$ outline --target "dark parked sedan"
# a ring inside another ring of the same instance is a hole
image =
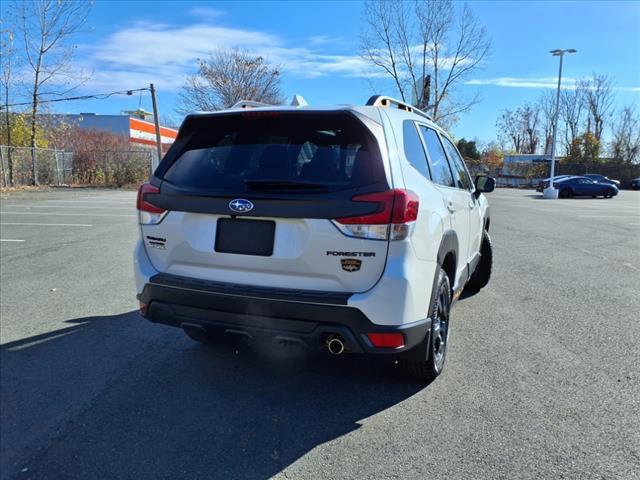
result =
[[[633,179],[631,182],[631,188],[634,190],[640,190],[640,176],[639,178]]]
[[[585,174],[583,176],[599,182],[601,183],[612,184],[619,188],[620,185],[620,181],[618,180],[611,179],[603,175],[597,174]]]
[[[544,179],[539,181],[535,191],[542,192],[549,187],[550,178],[546,178]],[[556,175],[558,176],[554,176],[554,184],[559,181],[572,177],[571,175]]]
[[[602,196],[606,198],[610,198],[618,194],[618,187],[614,184],[604,183],[598,182],[586,177],[575,177],[556,182],[554,182],[554,187],[559,190],[559,196],[562,198],[570,198],[576,196],[590,196],[594,198],[598,196]]]

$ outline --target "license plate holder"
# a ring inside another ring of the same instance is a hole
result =
[[[216,235],[214,248],[216,252],[245,255],[264,256],[271,256],[273,252],[275,233],[275,221],[265,220],[249,220],[233,218],[219,218],[217,222]]]

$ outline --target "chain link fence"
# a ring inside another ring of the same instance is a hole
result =
[[[16,147],[0,146],[0,178],[2,187],[12,186],[31,185],[34,173],[33,168],[35,158],[35,173],[38,184],[58,185],[71,183],[72,173],[72,153],[59,150],[22,147]]]
[[[77,151],[73,152],[61,150],[23,147],[0,146],[0,183],[2,187],[33,185],[35,167],[35,182],[40,185],[84,185],[120,187],[128,185],[137,185],[148,179],[157,163],[157,151],[150,149],[103,151]]]

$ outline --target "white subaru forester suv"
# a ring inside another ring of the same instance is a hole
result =
[[[227,110],[187,115],[173,144],[149,180],[138,192],[140,235],[134,254],[136,287],[142,315],[151,321],[183,328],[191,338],[209,343],[228,336],[240,336],[250,341],[325,350],[333,354],[358,353],[387,355],[413,376],[432,381],[443,369],[448,341],[451,304],[462,294],[474,294],[489,282],[492,260],[487,199],[481,193],[493,191],[494,180],[483,175],[472,181],[462,159],[448,135],[424,113],[390,97],[374,96],[363,106],[337,106],[328,108],[269,106],[244,101]]]

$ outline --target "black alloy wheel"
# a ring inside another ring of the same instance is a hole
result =
[[[449,320],[451,299],[451,295],[448,289],[448,284],[443,283],[438,294],[438,298],[434,314],[432,317],[432,341],[431,350],[433,357],[433,364],[436,375],[439,375],[444,367],[447,346],[449,334]]]
[[[438,276],[432,310],[430,317],[431,323],[431,330],[422,343],[411,350],[403,353],[398,359],[398,363],[402,371],[411,377],[429,383],[435,379],[443,370],[446,358],[446,353],[449,337],[450,314],[452,294],[449,279],[446,273],[442,268],[438,267]]]

